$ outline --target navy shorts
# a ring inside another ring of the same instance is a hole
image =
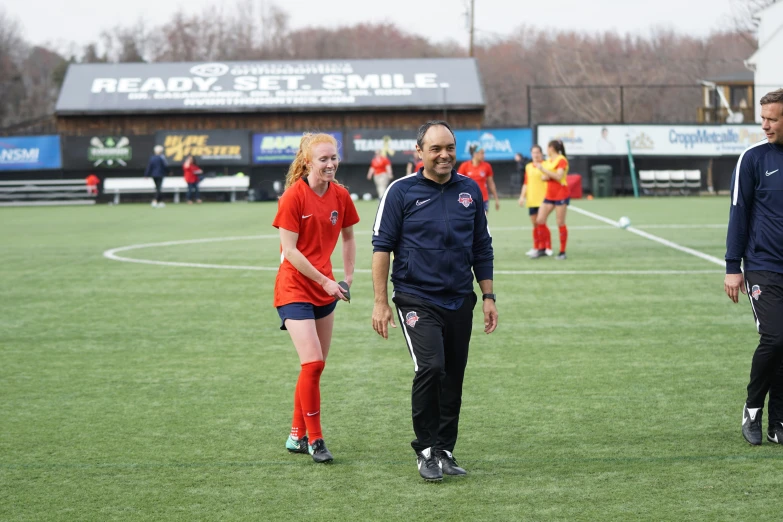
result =
[[[303,320],[312,319],[317,320],[328,316],[335,310],[337,303],[337,299],[333,303],[322,306],[317,306],[310,303],[300,302],[290,303],[276,308],[281,319],[280,330],[287,330],[285,323],[286,319],[297,320]]]
[[[550,204],[556,206],[561,206],[566,205],[566,206],[570,204],[570,198],[565,198],[567,199],[557,200],[544,199],[544,203]]]
[[[529,214],[530,216],[534,216],[537,215],[539,208],[540,207],[529,207],[528,210],[529,210]]]

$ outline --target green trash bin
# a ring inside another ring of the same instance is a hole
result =
[[[611,197],[613,192],[612,183],[612,167],[609,165],[594,165],[591,167],[592,183],[592,190],[594,198],[605,197]]]

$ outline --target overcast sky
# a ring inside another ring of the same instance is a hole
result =
[[[731,27],[731,0],[555,0],[475,0],[477,37],[484,35],[504,35],[523,24],[534,24],[539,27],[570,29],[592,32],[608,30],[647,36],[653,28],[669,28],[684,34],[705,36],[714,31]],[[96,40],[101,31],[119,25],[130,25],[141,17],[150,24],[167,20],[171,14],[180,8],[197,11],[216,0],[73,0],[2,0],[0,7],[21,23],[23,36],[33,44],[49,44],[62,51],[70,41],[80,45]],[[362,22],[393,22],[411,32],[439,41],[450,38],[467,47],[467,26],[465,13],[470,0],[297,0],[255,0],[260,4],[276,3],[289,13],[291,27],[316,26],[337,27]],[[224,0],[223,5],[230,5],[232,0]]]

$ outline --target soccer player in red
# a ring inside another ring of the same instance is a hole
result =
[[[559,140],[554,140],[548,143],[547,160],[541,162],[536,166],[543,174],[542,178],[547,182],[547,192],[538,213],[537,222],[541,234],[545,234],[546,222],[552,210],[556,210],[556,219],[559,230],[560,244],[560,251],[556,259],[561,260],[566,260],[566,246],[568,234],[565,221],[567,208],[570,202],[570,194],[567,182],[567,177],[569,166],[563,142]],[[544,255],[539,249],[539,254],[530,257],[533,258],[540,257]]]
[[[367,180],[373,179],[376,186],[376,189],[379,199],[382,197],[386,189],[393,178],[391,161],[383,154],[381,150],[377,150],[371,162],[370,168],[368,169]]]
[[[499,210],[500,205],[495,183],[493,178],[494,174],[491,166],[488,162],[484,161],[485,153],[483,149],[478,145],[472,145],[469,149],[472,159],[461,164],[457,172],[472,179],[477,182],[481,190],[484,201],[484,209],[487,214],[489,207],[489,191],[495,199],[496,210]]]
[[[347,290],[338,285],[332,272],[331,257],[341,233],[345,283],[350,287],[355,269],[356,248],[353,227],[360,219],[348,191],[334,180],[339,163],[337,141],[329,134],[308,134],[302,138],[299,150],[288,171],[285,191],[281,197],[273,226],[279,229],[282,254],[274,290],[274,304],[282,321],[281,329],[288,331],[299,356],[301,369],[295,389],[292,428],[285,447],[292,453],[309,453],[315,462],[331,462],[333,458],[323,440],[320,418],[320,379],[330,347],[337,300],[347,301]]]

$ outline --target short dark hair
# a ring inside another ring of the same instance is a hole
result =
[[[419,127],[416,141],[419,148],[423,149],[423,140],[424,136],[430,127],[439,125],[447,128],[450,132],[454,138],[456,146],[456,138],[453,131],[450,126],[446,121],[442,120],[430,120],[425,123]]]
[[[760,105],[765,105],[773,103],[783,103],[783,89],[778,89],[768,93],[762,97],[760,101]]]

